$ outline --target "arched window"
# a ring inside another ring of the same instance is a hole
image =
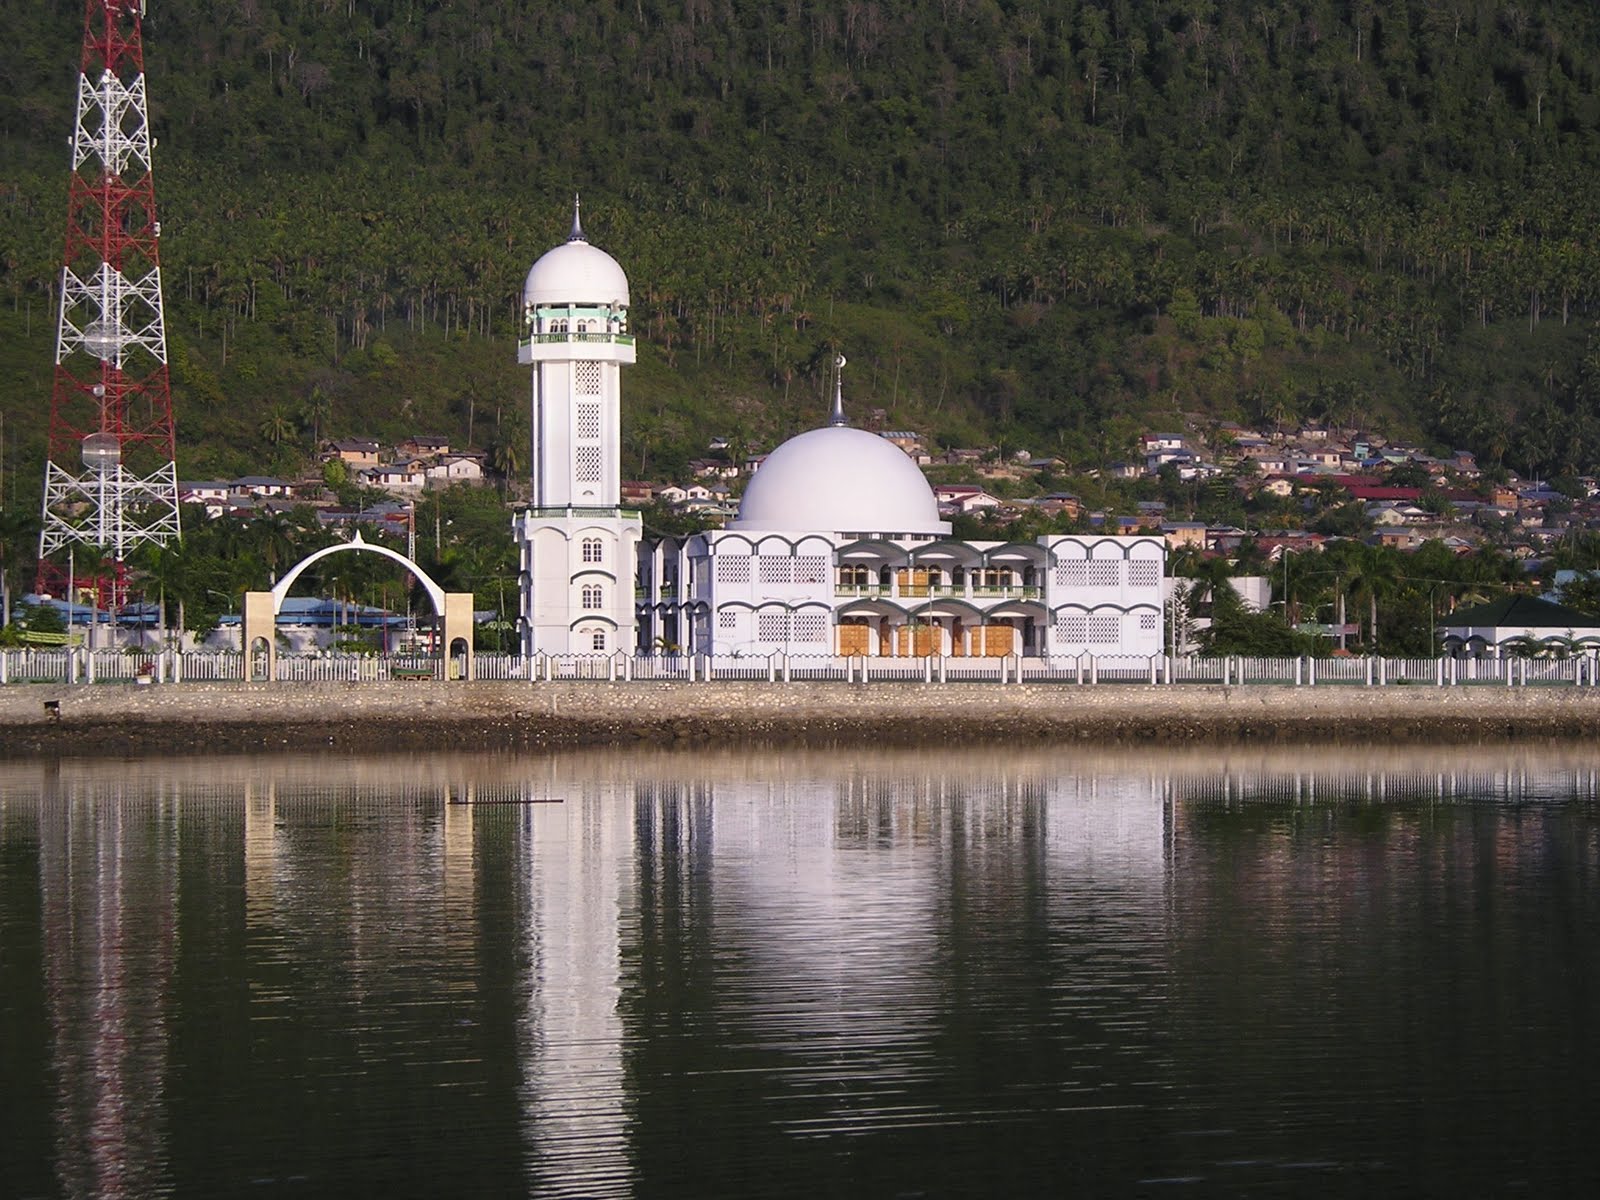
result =
[[[607,647],[606,633],[601,630],[595,630],[591,636],[591,648],[596,651],[604,651]]]
[[[581,602],[583,607],[593,609],[602,608],[602,588],[598,585],[589,585],[581,588]]]
[[[596,538],[587,538],[582,540],[581,554],[583,563],[603,563],[603,550],[601,540]]]

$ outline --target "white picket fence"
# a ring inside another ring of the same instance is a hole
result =
[[[915,657],[883,658],[784,655],[754,656],[504,655],[476,654],[475,678],[490,681],[701,682],[709,680],[787,682],[1057,684],[1077,686],[1107,684],[1260,686],[1552,686],[1595,687],[1600,676],[1600,657],[1590,655],[1548,659],[1167,657]],[[243,654],[213,651],[176,653],[61,648],[0,650],[0,684],[164,683],[265,680],[265,656],[248,665]],[[459,678],[458,662],[413,655],[278,655],[275,679],[282,682],[370,682]]]

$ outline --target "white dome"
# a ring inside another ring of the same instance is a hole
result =
[[[524,306],[580,304],[626,307],[629,303],[628,282],[622,268],[609,254],[581,239],[574,239],[555,247],[542,256],[528,272],[523,289]]]
[[[916,464],[901,450],[878,435],[845,426],[828,426],[803,433],[779,445],[755,472],[743,496],[737,517],[727,526],[731,529],[879,534],[946,534],[951,526],[940,519],[932,489]]]

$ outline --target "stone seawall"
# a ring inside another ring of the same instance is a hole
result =
[[[336,746],[346,750],[507,748],[645,741],[742,743],[910,745],[954,741],[1087,740],[1116,743],[1254,739],[1351,744],[1403,741],[1467,742],[1488,739],[1600,735],[1600,690],[1578,688],[1278,687],[788,683],[486,683],[404,682],[348,684],[17,685],[0,689],[0,756],[190,753]]]

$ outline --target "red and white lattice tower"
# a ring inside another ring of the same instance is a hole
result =
[[[142,541],[164,543],[180,535],[174,437],[158,250],[160,225],[156,217],[141,33],[144,0],[87,0],[76,122],[71,141],[72,166],[40,542],[41,578],[51,573],[47,557],[78,544],[106,554],[111,602],[120,602],[126,553]]]

